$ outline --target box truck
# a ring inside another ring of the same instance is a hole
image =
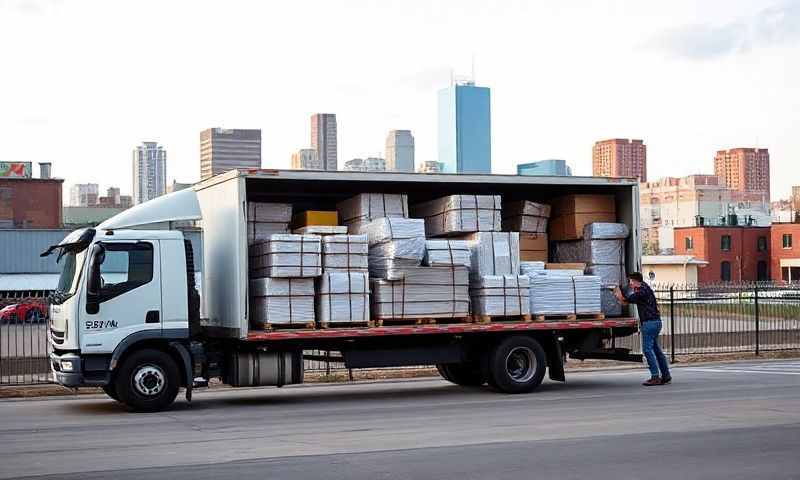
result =
[[[453,194],[501,195],[504,201],[529,200],[545,203],[564,194],[611,194],[616,204],[616,221],[629,225],[631,234],[626,241],[625,268],[638,271],[640,259],[638,220],[638,183],[633,179],[521,176],[261,170],[235,170],[204,180],[191,188],[160,197],[127,210],[94,227],[75,231],[41,255],[56,254],[63,269],[50,306],[49,340],[52,346],[51,365],[56,382],[68,387],[101,387],[109,396],[139,411],[157,411],[171,406],[182,387],[189,402],[193,390],[214,377],[231,386],[281,386],[303,382],[304,351],[317,350],[333,351],[349,369],[435,364],[444,379],[459,385],[488,385],[502,393],[525,393],[536,389],[547,372],[552,380],[563,381],[565,355],[578,359],[597,358],[641,361],[641,357],[614,346],[614,339],[637,332],[637,322],[631,310],[616,318],[535,322],[441,323],[418,325],[369,325],[352,328],[266,329],[252,327],[249,297],[247,221],[248,202],[291,202],[297,210],[335,210],[336,204],[359,193],[406,193],[411,204]],[[202,248],[195,250],[176,226],[184,222],[197,222],[202,228]],[[202,256],[201,281],[196,283],[194,262]]]

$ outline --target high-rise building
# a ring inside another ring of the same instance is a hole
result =
[[[440,90],[438,94],[438,138],[439,160],[444,166],[444,173],[491,173],[491,131],[490,88],[476,86],[471,82],[456,83],[447,88]]]
[[[800,186],[792,186],[792,195],[791,199],[792,209],[795,212],[800,212]]]
[[[392,130],[387,134],[385,150],[386,169],[390,171],[409,172],[414,172],[415,156],[414,138],[410,130]]]
[[[133,170],[133,200],[134,204],[139,204],[150,200],[165,194],[166,192],[166,160],[167,154],[166,150],[156,142],[144,142],[133,150],[133,160],[132,164]]]
[[[97,204],[99,193],[99,188],[98,184],[90,183],[85,184],[76,184],[71,186],[70,191],[70,199],[69,206],[81,206],[85,207]]]
[[[190,183],[181,183],[176,181],[178,180],[173,180],[172,184],[168,185],[167,188],[167,193],[172,193],[183,190],[189,188],[194,184]]]
[[[764,194],[768,203],[770,198],[770,163],[768,149],[746,148],[735,148],[728,150],[721,150],[716,152],[714,164],[716,174],[726,186],[735,191]]]
[[[312,170],[321,170],[323,169],[316,150],[312,149],[301,149],[292,154],[291,163],[291,169]]]
[[[442,173],[444,167],[442,163],[438,161],[434,161],[428,160],[429,161],[424,161],[420,163],[417,169],[417,173]]]
[[[557,159],[547,159],[549,160],[544,160],[521,164],[517,165],[517,175],[540,176],[571,176],[572,174],[571,168],[568,166],[565,160]]]
[[[641,182],[647,182],[646,146],[642,140],[616,139],[599,141],[594,144],[592,153],[593,165],[593,175],[605,177],[635,177]]]
[[[320,164],[323,170],[338,170],[337,122],[335,114],[327,113],[318,113],[311,116],[311,146],[316,152]]]
[[[261,169],[261,129],[236,129],[210,128],[200,132],[200,174],[201,180],[234,169]]]
[[[386,163],[385,159],[377,157],[369,157],[365,159],[356,158],[346,161],[343,169],[347,171],[353,171],[376,172],[386,171]]]

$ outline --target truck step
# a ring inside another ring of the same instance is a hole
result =
[[[484,324],[502,322],[516,322],[529,323],[533,321],[531,314],[526,314],[522,315],[501,316],[485,315],[472,315],[472,323]]]
[[[605,319],[605,314],[601,313],[575,314],[566,314],[556,315],[552,314],[544,315],[534,315],[534,321],[540,322],[553,321],[569,321],[592,320],[601,320]]]
[[[272,323],[274,324],[264,324],[263,330],[267,331],[277,330],[296,329],[315,329],[316,325],[314,321],[304,322],[284,324]]]

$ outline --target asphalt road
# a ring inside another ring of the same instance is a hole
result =
[[[645,370],[571,373],[566,384],[546,382],[535,394],[512,396],[492,393],[484,389],[464,389],[433,379],[351,385],[285,387],[281,389],[230,390],[198,393],[190,407],[182,399],[170,413],[134,414],[101,396],[0,401],[0,478],[45,475],[49,478],[182,479],[268,478],[385,479],[518,479],[523,478],[594,479],[743,479],[800,478],[800,361],[782,361],[676,368],[673,385],[647,388],[639,386]]]

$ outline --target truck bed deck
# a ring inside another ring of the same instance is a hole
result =
[[[420,325],[405,325],[364,328],[341,328],[297,330],[249,331],[246,341],[253,342],[288,340],[318,339],[338,339],[431,334],[459,334],[485,332],[497,332],[543,330],[572,330],[610,328],[629,328],[637,326],[637,319],[628,317],[610,319],[594,320],[528,322],[502,322],[481,324],[471,323]]]

